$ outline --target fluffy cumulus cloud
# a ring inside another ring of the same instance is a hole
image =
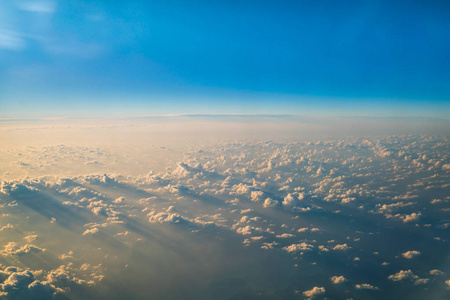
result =
[[[91,235],[99,232],[99,229],[97,227],[93,227],[95,228],[87,229],[81,234],[84,235]]]
[[[14,228],[13,225],[8,223],[7,225],[0,227],[0,231],[1,231]]]
[[[409,251],[402,253],[402,256],[407,259],[411,259],[415,257],[420,255],[421,254],[420,251],[412,250],[413,251]]]
[[[361,284],[356,284],[355,287],[357,289],[376,290],[379,290],[379,288],[370,284],[364,283]]]
[[[333,276],[330,278],[332,283],[335,284],[340,284],[345,282],[348,280],[343,276]]]
[[[29,244],[24,245],[20,247],[14,242],[10,242],[6,245],[5,245],[3,250],[0,250],[0,254],[4,256],[14,256],[12,255],[20,256],[32,253],[37,253],[46,251],[46,249],[37,247],[37,246]]]
[[[285,196],[282,202],[283,207],[286,209],[291,209],[299,205],[300,203],[299,198],[293,194],[290,193],[286,196]]]
[[[182,216],[179,213],[175,212],[176,210],[174,206],[170,206],[169,208],[164,211],[158,212],[154,211],[150,211],[147,215],[150,223],[158,223],[162,224],[166,223],[186,226],[190,228],[215,229],[222,226],[216,224],[212,221],[206,221],[199,218],[192,219],[188,217]],[[245,227],[242,232],[237,233],[243,234],[247,234]]]
[[[46,280],[50,283],[60,287],[69,287],[77,285],[92,285],[96,283],[95,277],[92,274],[85,279],[78,278],[75,273],[75,270],[70,265],[61,265],[57,268],[47,273]],[[81,266],[80,270],[84,269],[87,270],[92,266],[86,264],[85,267]],[[101,280],[103,276],[97,276],[97,279]]]
[[[259,284],[252,274],[263,272],[266,278],[282,273],[284,283],[303,279],[311,283],[310,290],[290,291],[306,298],[325,297],[325,288],[320,286],[328,282],[327,297],[332,299],[344,294],[350,298],[356,298],[363,293],[372,293],[380,298],[393,298],[392,290],[383,288],[388,280],[407,298],[412,287],[418,290],[436,284],[443,290],[445,254],[429,250],[447,246],[445,230],[450,226],[446,220],[450,170],[442,166],[448,165],[448,141],[437,137],[391,136],[372,138],[349,137],[309,141],[265,141],[253,140],[225,141],[217,144],[164,146],[146,145],[148,152],[132,145],[125,149],[76,146],[40,146],[11,151],[0,150],[0,155],[10,155],[13,167],[28,173],[56,170],[48,176],[0,182],[1,203],[0,230],[5,239],[0,249],[4,261],[19,261],[24,268],[3,270],[0,275],[3,295],[35,299],[52,297],[64,291],[69,299],[81,285],[90,287],[107,275],[106,285],[120,279],[123,286],[129,286],[130,298],[152,298],[150,291],[142,297],[132,274],[139,274],[145,282],[159,282],[153,286],[162,295],[171,275],[181,279],[187,278],[200,291],[228,291],[237,298],[245,298],[240,291],[255,285],[255,291],[267,289],[269,298],[274,292],[266,282]],[[227,284],[221,283],[205,287],[203,281],[193,282],[205,275],[223,279],[224,264],[227,277],[234,272],[243,278],[231,278]],[[80,174],[59,176],[64,163],[83,166]],[[36,271],[25,269],[32,260],[37,264],[41,261],[52,263]],[[382,244],[395,244],[400,235],[409,248],[386,247]],[[273,268],[262,269],[251,262],[266,259]],[[142,269],[142,260],[155,267],[148,271]],[[423,261],[431,262],[425,272],[420,265]],[[395,269],[397,264],[407,264],[407,270]],[[318,272],[324,276],[320,279],[308,276]],[[159,170],[150,170],[156,163],[163,165]],[[215,259],[205,262],[204,257],[211,257],[212,252]],[[117,279],[122,272],[131,277]],[[153,281],[157,272],[165,275]],[[368,261],[374,268],[363,268]],[[109,267],[104,275],[101,265]],[[155,158],[152,151],[163,153]],[[187,275],[183,271],[197,270]],[[381,236],[387,243],[379,243]],[[81,260],[89,257],[89,264]]]
[[[333,250],[338,251],[345,251],[351,248],[352,247],[350,247],[346,244],[337,244],[339,245],[335,245],[333,248]]]
[[[441,276],[439,275],[444,275],[445,273],[437,269],[433,269],[435,270],[430,270],[430,275]]]
[[[426,278],[419,278],[419,276],[415,274],[410,270],[402,270],[397,273],[391,275],[387,278],[393,281],[405,281],[405,280],[409,281],[413,281],[415,285],[419,285],[428,283],[430,279]]]
[[[34,273],[28,270],[22,271],[14,267],[10,267],[0,272],[8,277],[0,284],[1,290],[0,295],[8,299],[52,299],[56,292],[61,292],[62,290],[57,288],[53,285],[46,281],[40,281],[36,279]]]
[[[23,239],[29,243],[30,243],[37,239],[38,237],[38,235],[34,234],[30,234],[32,235],[28,235],[23,238]]]
[[[190,221],[183,217],[177,213],[163,212],[158,212],[152,211],[152,212],[148,214],[150,223],[161,223],[182,224],[190,224]]]
[[[104,277],[100,273],[99,266],[95,267],[85,264],[77,269],[72,268],[70,263],[71,266],[67,265],[62,265],[55,269],[49,271],[41,270],[24,270],[20,268],[12,266],[0,270],[0,297],[7,299],[54,299],[58,295],[64,298],[66,297],[60,295],[70,293],[71,288],[81,287],[94,285]],[[77,278],[74,271],[81,271],[87,274],[86,279]]]
[[[407,279],[415,279],[419,277],[410,270],[402,270],[397,273],[389,276],[388,278],[393,281],[399,281]]]
[[[316,286],[310,290],[304,291],[303,294],[307,299],[311,299],[315,298],[315,297],[320,295],[325,294],[325,289],[324,287],[320,287]]]
[[[264,201],[263,207],[267,208],[274,207],[278,206],[279,204],[279,202],[270,198],[266,198]]]
[[[290,253],[295,253],[305,251],[309,251],[315,248],[314,247],[314,246],[310,244],[303,242],[302,243],[296,244],[292,244],[282,248],[286,251]]]

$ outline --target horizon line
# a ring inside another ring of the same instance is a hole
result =
[[[450,116],[446,115],[439,116],[421,115],[411,115],[389,114],[363,115],[357,114],[353,115],[335,114],[337,115],[323,114],[221,114],[195,113],[189,114],[171,114],[149,115],[135,115],[113,116],[97,116],[93,115],[89,116],[66,116],[44,117],[0,117],[0,122],[17,121],[50,121],[65,120],[88,119],[101,119],[105,120],[110,119],[134,119],[157,118],[221,118],[298,118],[368,118],[372,119],[381,118],[421,119],[429,119],[450,120]]]

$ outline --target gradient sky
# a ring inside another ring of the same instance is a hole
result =
[[[363,115],[450,116],[450,1],[438,1],[222,1],[57,1],[51,0],[25,1],[0,1],[0,117],[103,115],[144,115],[198,113],[252,114],[265,113]]]

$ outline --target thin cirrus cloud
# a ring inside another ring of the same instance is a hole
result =
[[[57,4],[57,0],[46,0],[42,1],[23,1],[17,2],[17,7],[22,10],[27,11],[38,13],[40,13],[51,14],[55,12]]]
[[[0,49],[16,51],[22,50],[24,49],[26,44],[24,39],[23,38],[20,33],[14,31],[8,30],[2,30],[0,27]]]

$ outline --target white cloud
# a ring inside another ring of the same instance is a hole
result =
[[[345,282],[348,280],[343,276],[334,276],[329,279],[331,280],[333,284],[340,284]]]
[[[0,49],[3,49],[17,51],[22,50],[24,49],[26,44],[25,41],[22,36],[18,33],[13,31],[5,30],[0,29]]]
[[[290,238],[295,237],[295,235],[287,233],[284,233],[280,235],[276,235],[277,238],[281,238],[285,239],[286,238]]]
[[[419,277],[410,270],[402,270],[397,273],[389,276],[388,279],[392,280],[393,281],[399,281],[407,279],[416,279]]]
[[[417,285],[427,284],[429,281],[429,279],[427,278],[419,278],[415,280],[414,284]]]
[[[45,281],[41,281],[37,280],[32,272],[28,270],[24,271],[20,271],[14,268],[11,268],[12,272],[8,272],[8,269],[5,270],[7,274],[9,273],[8,278],[1,283],[2,292],[0,292],[0,296],[2,296],[13,299],[53,299],[54,294],[58,291],[62,292],[62,290],[56,288],[56,287]]]
[[[26,236],[23,238],[25,240],[29,243],[33,242],[36,238],[37,240],[38,235],[34,234]]]
[[[433,269],[435,270],[430,270],[430,275],[434,275],[438,276],[440,275],[444,275],[445,273],[437,269]]]
[[[299,244],[293,244],[285,247],[282,249],[290,253],[298,252],[303,251],[309,251],[313,249],[314,247],[313,245],[303,242]]]
[[[346,244],[339,244],[335,246],[334,245],[333,250],[341,251],[345,251],[351,248],[352,247],[350,247]]]
[[[213,229],[221,226],[212,222],[204,221],[199,218],[192,219],[182,216],[175,212],[166,212],[169,211],[176,211],[175,207],[171,206],[164,212],[160,212],[158,213],[154,210],[147,214],[150,223],[160,223],[162,224],[167,223],[171,224],[184,225],[192,227],[196,227]]]
[[[279,202],[270,198],[266,198],[268,199],[265,199],[263,206],[264,208],[268,208],[277,206],[279,203]]]
[[[446,280],[445,283],[449,289],[450,287],[450,279],[448,280]]]
[[[85,230],[82,235],[87,235],[94,234],[99,232],[99,229],[97,227],[93,227],[95,228]]]
[[[256,202],[257,202],[261,201],[264,194],[262,191],[252,191],[251,194],[251,201]]]
[[[14,228],[13,225],[8,223],[7,225],[0,227],[0,231],[7,230],[5,229],[10,229]]]
[[[84,284],[89,283],[84,280],[76,277],[71,267],[64,265],[60,265],[58,268],[53,270],[48,273],[46,279],[48,282],[58,286],[65,286],[63,287],[69,286],[73,284]]]
[[[362,289],[375,290],[379,290],[379,288],[375,286],[365,283],[361,283],[363,284],[356,284],[355,287],[357,289]]]
[[[37,0],[29,1],[25,0],[18,3],[18,8],[27,11],[38,13],[43,13],[50,14],[55,12],[56,6],[56,0]]]
[[[399,281],[408,280],[413,281],[415,285],[427,284],[429,281],[429,279],[427,278],[420,278],[410,270],[402,270],[397,273],[389,276],[388,279],[392,280],[393,281]]]
[[[293,194],[289,193],[284,199],[282,203],[283,207],[287,209],[293,208],[294,207],[299,203],[298,198],[296,198]]]
[[[310,290],[306,290],[308,291],[303,292],[303,294],[306,298],[311,299],[317,296],[325,293],[325,288],[323,287],[317,287],[317,286],[313,288]]]
[[[37,247],[33,245],[27,244],[21,247],[17,247],[17,243],[13,242],[9,242],[8,244],[4,246],[4,249],[0,251],[0,254],[4,256],[8,256],[15,255],[20,256],[31,253],[37,253],[46,251],[46,249]]]
[[[414,251],[408,251],[404,253],[402,253],[402,255],[404,258],[411,259],[414,257],[419,256],[421,254],[420,251],[412,250]]]
[[[403,219],[403,222],[410,222],[418,220],[421,215],[420,211],[419,213],[412,213],[408,215],[400,216],[401,219]]]
[[[246,226],[244,227],[240,227],[236,229],[236,231],[238,234],[245,235],[254,235],[252,234],[262,231],[258,228],[257,228],[250,226]]]

